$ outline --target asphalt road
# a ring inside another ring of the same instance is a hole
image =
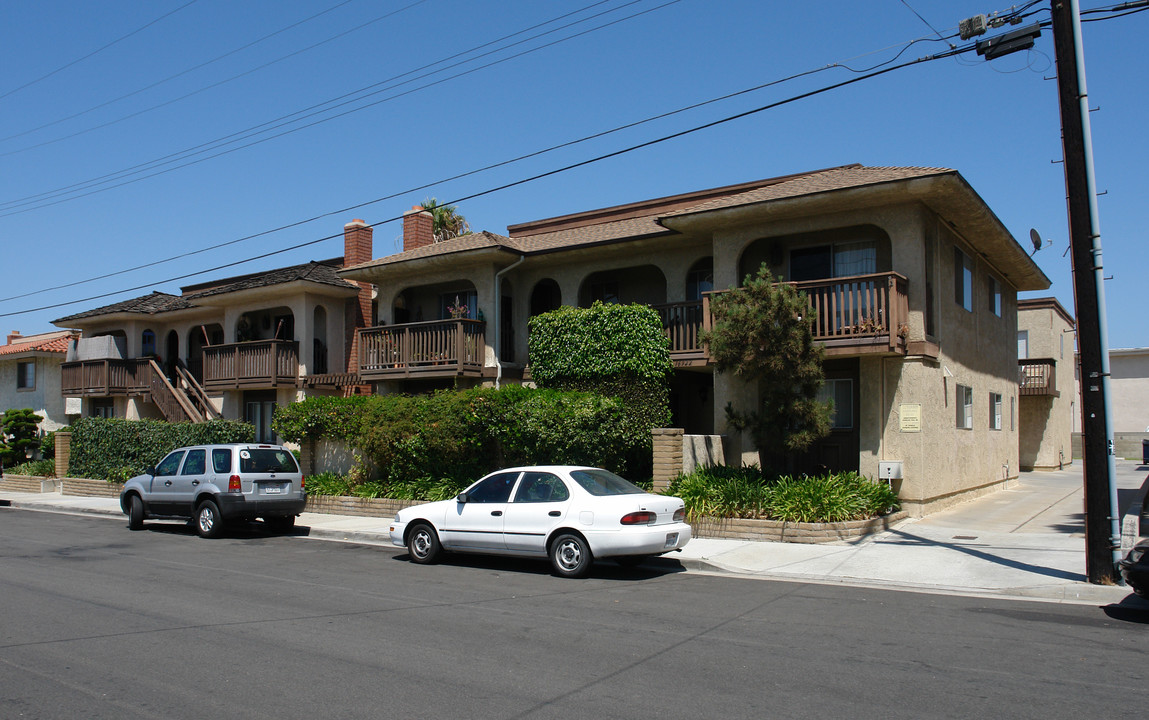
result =
[[[1149,617],[1133,610],[980,599],[767,581],[662,570],[624,570],[603,562],[586,581],[555,579],[544,562],[463,558],[432,566],[413,566],[398,549],[268,535],[252,529],[214,542],[200,539],[181,524],[152,524],[146,532],[129,532],[124,521],[0,508],[0,718],[950,718],[1001,717],[1020,718],[1145,717]]]

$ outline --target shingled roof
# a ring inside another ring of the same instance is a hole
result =
[[[154,315],[162,312],[197,307],[183,297],[160,292],[154,290],[151,294],[104,306],[54,320],[53,324],[67,323],[75,320],[120,313],[133,313],[147,315]]]
[[[357,290],[356,286],[339,277],[336,272],[342,265],[342,257],[324,261],[314,261],[298,265],[198,284],[181,288],[185,298],[199,298],[261,287],[266,287],[298,281],[306,281]]]

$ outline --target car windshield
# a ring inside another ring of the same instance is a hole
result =
[[[240,473],[293,473],[298,472],[298,467],[292,454],[288,451],[281,448],[275,449],[240,449]]]
[[[642,494],[646,491],[610,471],[599,469],[582,469],[571,471],[571,477],[590,494],[597,496],[604,496],[634,494]]]

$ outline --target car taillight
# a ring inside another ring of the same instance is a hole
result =
[[[236,475],[233,475],[229,477],[228,493],[242,493],[242,489],[240,476]]]
[[[654,524],[656,518],[656,513],[649,511],[636,511],[623,516],[620,521],[622,525]]]
[[[301,475],[300,484],[300,488],[301,490],[305,489],[306,483],[306,477]]]
[[[673,517],[673,522],[683,522],[685,519],[685,508],[679,508],[674,512]]]

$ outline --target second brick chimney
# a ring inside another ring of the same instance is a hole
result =
[[[347,373],[358,373],[358,329],[370,326],[373,322],[372,302],[373,286],[369,283],[358,281],[350,281],[359,287],[358,297],[353,301],[354,309],[347,315],[346,340]],[[360,219],[355,219],[344,226],[344,236],[345,242],[343,267],[349,267],[371,261],[373,251],[373,228]]]
[[[434,242],[433,225],[433,217],[431,213],[420,206],[413,206],[411,210],[404,213],[403,220],[403,252],[430,245]]]

